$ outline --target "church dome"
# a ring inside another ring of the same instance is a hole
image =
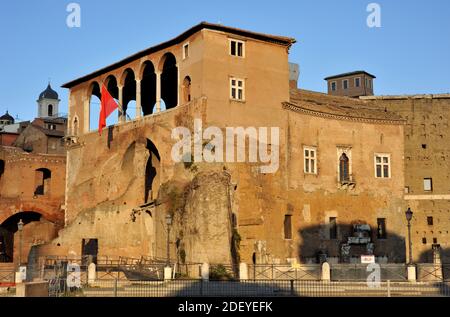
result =
[[[47,87],[39,96],[39,100],[44,99],[58,99],[58,95],[57,92],[52,89],[50,83],[49,83]]]
[[[8,112],[7,110],[5,114],[0,117],[0,121],[14,123],[14,119]]]

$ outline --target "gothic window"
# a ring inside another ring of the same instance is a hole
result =
[[[346,182],[350,180],[349,169],[349,159],[345,153],[343,153],[340,158],[339,163],[339,172],[340,182]]]

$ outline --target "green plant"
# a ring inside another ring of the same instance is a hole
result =
[[[233,280],[234,278],[232,274],[228,272],[225,266],[221,264],[218,265],[212,266],[211,265],[209,277],[211,281],[212,280]]]

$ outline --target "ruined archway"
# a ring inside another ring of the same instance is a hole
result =
[[[51,222],[44,218],[42,214],[34,211],[22,211],[12,215],[4,221],[0,223],[0,262],[4,262],[27,263],[28,253],[32,246],[42,244],[52,240],[57,236],[58,227],[55,223]],[[18,225],[20,221],[23,223],[23,228],[20,233]]]
[[[160,63],[162,72],[161,75],[161,97],[165,102],[166,109],[170,109],[176,107],[178,103],[178,69],[176,60],[175,56],[171,53],[166,53],[162,58]]]
[[[151,114],[153,109],[156,102],[156,78],[155,69],[151,61],[145,61],[142,67],[141,92],[141,102],[142,112],[144,116]]]
[[[92,131],[97,129],[98,128],[99,120],[100,106],[101,98],[101,94],[100,85],[96,82],[92,82],[89,87],[88,91],[89,105],[89,131]]]
[[[145,171],[145,182],[144,189],[145,187],[144,196],[144,203],[148,203],[148,202],[157,198],[157,196],[160,184],[161,160],[159,152],[155,145],[151,140],[147,139],[146,149],[148,150],[149,156],[147,160]]]

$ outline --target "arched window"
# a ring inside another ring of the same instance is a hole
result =
[[[349,160],[346,154],[344,153],[343,153],[340,158],[339,165],[339,172],[340,182],[347,182],[350,180],[349,173]]]
[[[48,169],[44,168],[40,168],[35,171],[35,190],[34,194],[37,195],[44,195],[48,194],[50,189],[51,171]]]
[[[162,69],[161,78],[161,97],[165,102],[166,109],[170,109],[176,107],[178,102],[178,69],[176,59],[174,55],[170,53],[166,53],[162,58],[163,66],[159,69]]]
[[[53,116],[53,105],[49,104],[51,105],[48,105],[48,116],[51,117]]]
[[[183,81],[183,102],[186,103],[191,101],[191,80],[189,76],[186,76]]]

